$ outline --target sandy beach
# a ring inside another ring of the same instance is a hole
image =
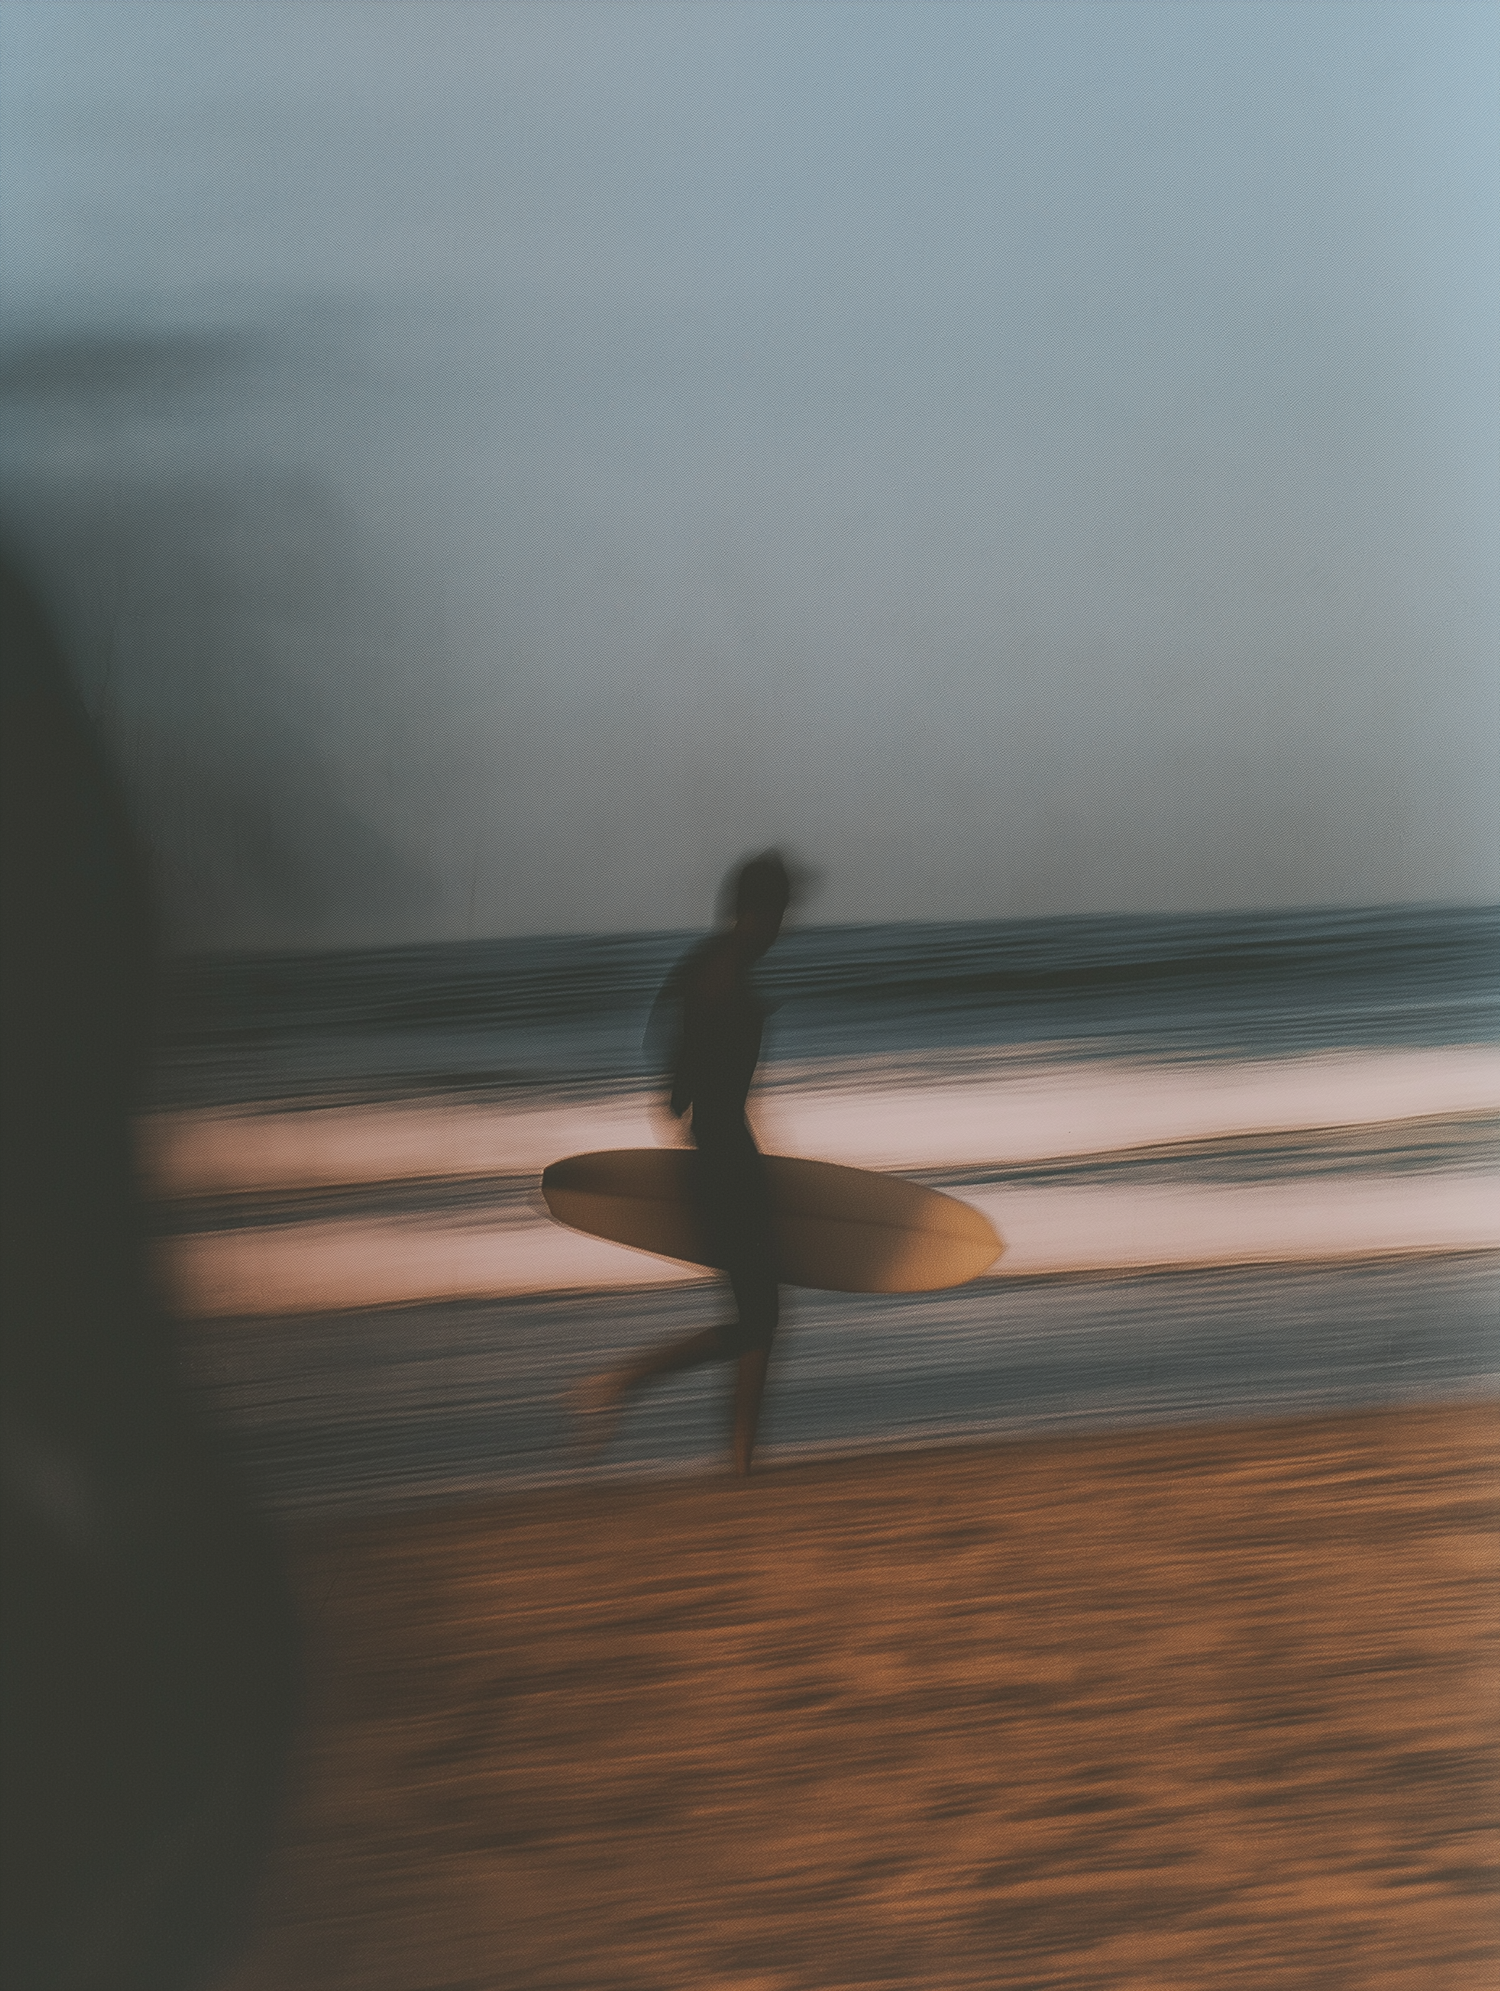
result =
[[[774,1467],[746,1486],[708,1476],[531,1491],[481,1505],[303,1527],[292,1544],[308,1630],[308,1715],[257,1930],[225,1991],[411,1991],[514,1986],[773,1991],[863,1986],[1318,1987],[1318,1991],[1484,1991],[1500,1982],[1500,1542],[1500,1405],[1486,1404],[1058,1439]]]

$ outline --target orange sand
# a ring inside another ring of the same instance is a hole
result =
[[[1244,1987],[1244,1991],[1489,1991],[1500,1982],[1499,1850],[1500,1406],[1485,1405],[1073,1439],[785,1467],[743,1486],[711,1479],[531,1492],[489,1505],[303,1531],[294,1545],[309,1629],[310,1713],[287,1820],[252,1949],[229,1976],[230,1991],[426,1991],[426,1987],[620,1987],[622,1991],[834,1991],[834,1987]]]

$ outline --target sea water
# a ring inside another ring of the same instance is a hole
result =
[[[1500,912],[1433,907],[791,929],[757,972],[771,1014],[752,1114],[764,1149],[894,1170],[977,1204],[1007,1244],[990,1276],[931,1296],[869,1297],[788,1292],[762,1428],[767,1456],[1123,1423],[1218,1419],[1463,1396],[1500,1386]],[[405,1501],[559,1476],[692,1469],[723,1452],[726,1375],[710,1369],[667,1381],[633,1402],[602,1462],[577,1458],[561,1400],[574,1378],[656,1338],[695,1331],[724,1311],[718,1281],[560,1229],[536,1190],[541,1168],[565,1152],[681,1139],[662,1109],[657,993],[690,933],[511,939],[355,953],[201,958],[174,964],[141,1148],[163,1281],[181,1316],[188,1377],[267,1501],[287,1506]]]

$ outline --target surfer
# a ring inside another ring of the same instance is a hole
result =
[[[657,1007],[671,1012],[675,1027],[669,1108],[678,1119],[688,1116],[699,1161],[696,1179],[697,1212],[716,1262],[727,1272],[735,1303],[736,1319],[643,1352],[620,1367],[587,1380],[573,1395],[573,1407],[589,1421],[594,1449],[603,1446],[629,1392],[652,1380],[711,1362],[736,1362],[731,1454],[737,1475],[748,1476],[779,1306],[766,1169],[746,1119],[744,1108],[761,1049],[764,1014],[749,973],[776,939],[793,892],[782,857],[773,850],[747,860],[725,883],[732,922],[694,949],[669,977]]]

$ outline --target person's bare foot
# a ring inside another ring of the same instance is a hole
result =
[[[617,1371],[606,1371],[581,1378],[569,1391],[565,1401],[572,1420],[575,1448],[587,1458],[597,1457],[609,1442],[619,1417],[626,1388]]]

